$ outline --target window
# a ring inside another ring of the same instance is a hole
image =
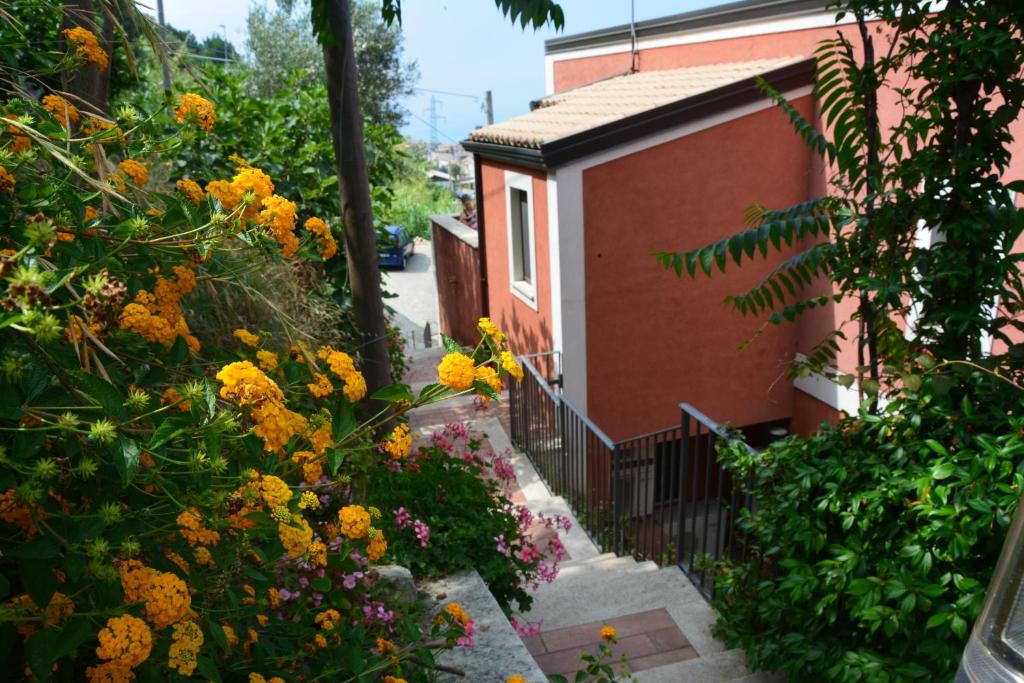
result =
[[[511,188],[510,195],[512,216],[513,254],[514,268],[513,277],[514,281],[532,284],[532,274],[530,269],[529,200],[528,194],[521,189]]]
[[[532,198],[532,177],[521,174],[506,173],[506,192],[510,282],[512,293],[536,310],[536,272],[535,240]]]

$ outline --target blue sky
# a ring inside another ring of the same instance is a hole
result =
[[[485,90],[492,89],[496,121],[527,112],[529,101],[544,94],[543,41],[556,35],[551,28],[522,30],[505,19],[490,0],[403,0],[403,23],[407,59],[416,59],[420,72],[419,88],[472,95],[481,99],[438,95],[438,113],[445,118],[439,122],[437,136],[440,141],[461,140],[476,126],[483,124],[482,95]],[[244,38],[245,18],[248,8],[260,0],[164,0],[167,21],[177,27],[189,29],[201,38],[224,30],[231,41],[241,48]],[[629,22],[631,0],[559,0],[565,12],[565,33],[570,34]],[[717,4],[721,0],[634,0],[637,20],[668,15]],[[427,141],[432,133],[428,124],[431,92],[418,92],[404,103],[410,113],[404,133]]]

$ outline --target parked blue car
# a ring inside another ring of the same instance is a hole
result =
[[[404,269],[407,262],[414,252],[414,243],[412,237],[404,227],[398,226],[386,226],[386,238],[380,245],[378,249],[379,261],[380,266]]]

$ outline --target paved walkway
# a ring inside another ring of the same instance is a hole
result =
[[[394,311],[389,316],[392,322],[398,326],[406,340],[408,351],[422,350],[425,346],[424,332],[425,324],[430,323],[433,346],[440,344],[439,315],[432,246],[431,241],[416,238],[414,252],[404,269],[382,268],[382,287],[396,297],[385,300],[386,305]]]
[[[711,634],[715,613],[682,572],[674,566],[660,568],[652,562],[637,562],[632,558],[600,553],[586,535],[564,499],[551,493],[525,455],[514,451],[509,440],[508,401],[486,404],[471,398],[462,398],[413,411],[410,422],[413,429],[426,433],[452,422],[465,422],[473,430],[484,433],[491,448],[500,453],[508,449],[518,482],[508,493],[511,499],[548,516],[560,514],[573,520],[572,530],[561,537],[571,559],[562,563],[559,577],[551,584],[542,584],[536,593],[533,607],[525,619],[542,627],[539,635],[520,638],[545,675],[571,674],[577,671],[581,652],[596,652],[599,646],[598,632],[604,624],[616,627],[620,639],[613,652],[625,655],[628,663],[618,670],[632,673],[639,683],[674,683],[689,682],[778,683],[786,679],[762,673],[751,674],[740,650],[727,651]],[[433,349],[414,353],[414,364],[405,380],[417,389],[436,380],[436,366],[444,351]]]

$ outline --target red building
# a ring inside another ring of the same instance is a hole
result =
[[[786,116],[764,96],[754,80],[762,76],[810,120],[817,120],[813,90],[813,53],[823,38],[857,31],[853,23],[837,23],[823,0],[748,0],[699,11],[551,40],[546,45],[547,95],[534,103],[530,113],[474,131],[463,146],[476,155],[484,310],[508,334],[517,353],[560,352],[563,396],[615,441],[678,424],[678,403],[689,402],[714,420],[736,426],[781,425],[801,433],[858,406],[857,387],[846,389],[820,376],[790,381],[788,365],[850,316],[842,304],[804,316],[795,324],[775,326],[739,314],[721,303],[727,295],[753,286],[788,255],[783,252],[714,279],[680,280],[654,263],[652,251],[693,249],[733,234],[743,226],[743,210],[754,202],[778,209],[825,194],[827,179],[821,164],[793,131]],[[883,125],[896,114],[896,96],[888,92],[880,104]],[[856,364],[853,344],[840,353],[840,370],[849,371]]]

